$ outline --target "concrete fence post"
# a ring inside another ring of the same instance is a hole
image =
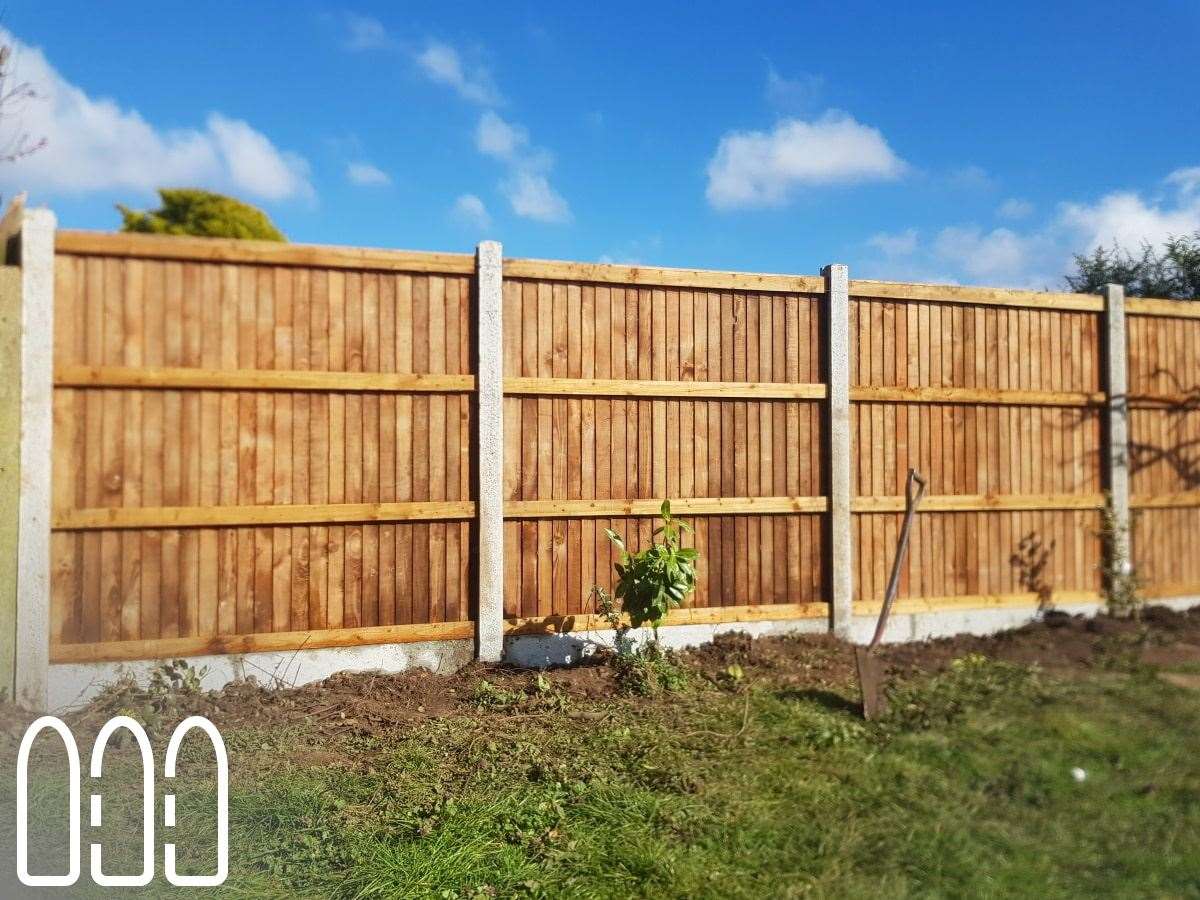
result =
[[[1112,555],[1119,565],[1128,566],[1130,562],[1130,519],[1128,389],[1126,323],[1124,286],[1108,283],[1103,289],[1104,305],[1104,334],[1102,372],[1107,399],[1103,426],[1105,454],[1103,464],[1105,485],[1110,495],[1114,522]]]
[[[5,629],[11,628],[12,680],[4,679],[14,701],[29,709],[46,709],[49,650],[51,475],[55,216],[47,209],[24,209],[23,198],[16,199],[0,224],[5,264],[19,267],[17,290],[5,293],[6,317],[10,317],[17,336],[15,369],[4,376],[18,384],[16,411],[20,424],[10,435],[19,444],[15,456],[17,465],[15,598],[8,598],[10,615],[3,616]]]
[[[477,509],[477,659],[496,663],[503,657],[504,632],[503,443],[503,358],[502,247],[499,242],[485,241],[478,244],[476,258],[477,302],[476,336],[477,352],[477,436],[476,455],[478,478]]]
[[[826,413],[823,423],[824,461],[826,468],[826,493],[828,500],[826,539],[827,543],[826,560],[829,568],[826,577],[829,592],[831,628],[837,636],[847,639],[851,636],[853,580],[851,525],[851,444],[849,387],[850,336],[849,331],[849,289],[848,266],[832,263],[821,270],[826,282],[825,306],[822,323],[825,356],[824,377],[827,388]]]

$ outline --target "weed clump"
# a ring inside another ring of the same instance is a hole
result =
[[[897,686],[889,691],[889,714],[882,720],[885,730],[912,731],[927,730],[953,724],[970,712],[990,708],[1002,701],[1020,698],[1037,698],[1045,695],[1045,688],[1036,667],[1028,667],[991,659],[981,654],[973,653],[952,661],[947,670],[921,683]]]

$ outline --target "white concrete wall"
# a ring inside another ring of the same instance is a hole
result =
[[[194,657],[187,660],[192,666],[209,668],[202,684],[205,689],[216,690],[236,680],[252,676],[266,685],[299,686],[324,679],[337,672],[398,671],[421,668],[440,674],[453,673],[474,659],[474,641],[457,640],[343,648],[335,648]],[[883,639],[888,643],[900,643],[966,634],[985,635],[1019,627],[1039,618],[1035,609],[985,609],[892,615]],[[519,666],[537,668],[574,664],[602,648],[612,648],[616,634],[610,629],[554,635],[523,635],[504,638],[504,662]],[[130,674],[145,686],[159,660],[130,663],[51,664],[48,682],[48,710],[58,710],[85,703],[122,674]],[[755,636],[828,632],[826,619],[801,619],[797,620],[667,626],[660,629],[660,640],[665,646],[676,649],[699,646],[724,633],[742,632]],[[875,617],[856,617],[852,621],[851,638],[858,643],[868,643],[875,627]],[[1149,604],[1183,610],[1200,606],[1200,595],[1148,600]],[[1057,605],[1056,609],[1071,614],[1095,615],[1103,606],[1098,603]],[[650,638],[649,628],[629,633],[636,641]]]
[[[237,680],[253,677],[265,685],[298,686],[322,680],[338,672],[397,671],[422,668],[441,674],[455,672],[474,658],[474,640],[453,640],[339,648],[329,648],[191,657],[186,660],[192,667],[209,669],[201,684],[207,690],[215,690]],[[48,709],[52,711],[81,705],[97,695],[103,687],[125,674],[131,675],[145,687],[153,671],[163,660],[127,663],[87,663],[51,664],[48,681]]]

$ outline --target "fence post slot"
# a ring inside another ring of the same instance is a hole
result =
[[[478,477],[477,512],[477,659],[495,662],[503,657],[504,617],[503,454],[504,446],[503,405],[502,245],[498,242],[485,241],[478,244],[476,257],[477,303],[476,337],[477,353],[477,435],[476,458]]]
[[[12,640],[12,680],[5,685],[16,703],[30,709],[46,709],[50,632],[51,431],[52,427],[54,275],[55,216],[49,209],[24,209],[23,197],[16,198],[0,225],[0,240],[6,265],[19,266],[18,289],[12,292],[12,315],[19,334],[17,349],[20,364],[8,375],[19,382],[17,468],[19,475],[16,503],[16,575],[14,596],[3,600],[16,606],[4,611],[5,641]]]
[[[849,289],[848,266],[832,263],[821,270],[826,282],[826,299],[822,323],[825,356],[824,377],[827,388],[826,413],[823,424],[825,480],[828,503],[826,538],[827,583],[829,592],[831,629],[840,637],[849,639],[851,633],[853,578],[852,569],[850,465],[851,457],[849,382],[850,339],[849,332]]]
[[[1114,563],[1128,570],[1131,563],[1130,528],[1128,385],[1125,301],[1124,286],[1108,283],[1103,289],[1104,304],[1103,385],[1106,395],[1105,417],[1103,425],[1104,441],[1103,471],[1105,486],[1110,494],[1114,529],[1111,551]]]

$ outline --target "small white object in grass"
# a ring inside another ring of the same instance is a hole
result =
[[[1073,767],[1071,770],[1071,774],[1074,780],[1078,783],[1080,783],[1086,780],[1087,774],[1085,770],[1079,767]]]

